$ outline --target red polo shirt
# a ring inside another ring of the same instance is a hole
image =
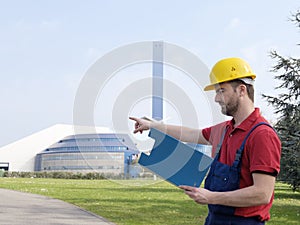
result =
[[[242,158],[241,170],[240,187],[241,188],[247,187],[253,185],[252,173],[255,172],[267,173],[276,176],[279,172],[280,166],[281,144],[276,132],[266,125],[261,125],[253,131],[246,142]],[[260,115],[260,111],[257,107],[254,112],[239,125],[238,127],[234,128],[234,120],[224,122],[220,124],[202,130],[203,136],[211,143],[213,157],[216,151],[216,147],[219,143],[222,135],[222,130],[226,127],[227,129],[221,149],[219,161],[230,166],[234,162],[236,150],[241,146],[242,142],[247,134],[254,125],[260,122],[268,122]],[[269,220],[270,216],[269,211],[272,205],[274,194],[269,204],[257,206],[236,208],[235,215],[247,217],[258,216],[262,220]]]

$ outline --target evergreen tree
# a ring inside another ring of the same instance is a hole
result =
[[[280,180],[291,185],[293,190],[299,189],[300,183],[300,166],[299,162],[300,150],[300,59],[280,56],[276,51],[271,51],[271,58],[277,61],[277,63],[271,71],[277,74],[274,78],[282,81],[280,85],[275,88],[283,91],[277,97],[264,95],[263,96],[268,102],[274,106],[275,112],[279,117],[277,122],[274,127],[277,131],[282,143],[281,167],[281,171],[279,175]],[[292,15],[291,21],[295,23],[298,28],[300,28],[300,9],[296,14]]]

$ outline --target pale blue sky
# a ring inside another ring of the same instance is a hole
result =
[[[273,49],[284,55],[293,56],[299,56],[299,30],[288,19],[300,6],[299,2],[294,0],[256,0],[242,1],[238,0],[180,1],[162,1],[156,0],[148,1],[136,0],[132,1],[76,0],[14,0],[8,1],[0,0],[0,72],[1,76],[0,89],[1,114],[0,121],[0,147],[38,131],[58,123],[66,123],[71,124],[73,120],[72,113],[75,94],[79,84],[87,69],[99,58],[113,49],[133,42],[161,40],[178,45],[195,53],[210,69],[217,60],[226,57],[237,56],[246,59],[250,64],[257,75],[256,90],[256,105],[260,106],[267,119],[274,119],[272,111],[260,97],[261,93],[272,94],[275,83],[269,69],[276,63],[270,59],[269,52]]]

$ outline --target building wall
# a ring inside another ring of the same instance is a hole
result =
[[[57,142],[66,136],[70,135],[74,135],[74,129],[73,125],[58,124],[48,128],[21,139],[17,141],[5,146],[0,148],[0,161],[1,165],[5,165],[9,164],[8,171],[18,171],[29,172],[34,171],[35,156],[42,151],[52,144]],[[83,133],[90,133],[94,131],[101,133],[112,133],[108,128],[100,127],[93,128],[85,127],[81,127],[83,128],[78,130]]]
[[[131,176],[137,176],[137,169],[131,171],[130,166],[139,152],[135,145],[127,134],[117,133],[93,133],[91,134],[79,134],[67,136],[49,146],[36,156],[35,171],[54,171],[77,172],[83,173],[92,172],[96,172],[108,174]]]
[[[75,152],[73,153],[60,153],[44,154],[40,155],[40,161],[41,163],[40,168],[36,168],[37,171],[57,171],[80,172],[94,172],[116,174],[124,174],[124,153],[120,152],[104,152],[82,153]]]

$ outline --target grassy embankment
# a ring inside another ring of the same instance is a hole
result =
[[[119,225],[156,224],[180,225],[189,224],[203,224],[207,211],[206,206],[202,206],[195,203],[190,199],[179,189],[166,182],[159,182],[136,180],[124,181],[96,180],[75,180],[53,179],[7,178],[0,178],[0,188],[4,188],[45,195],[71,203],[102,216]],[[294,225],[299,224],[300,218],[300,192],[293,193],[288,186],[277,182],[276,187],[274,204],[271,213],[271,221],[266,224],[271,225]]]

